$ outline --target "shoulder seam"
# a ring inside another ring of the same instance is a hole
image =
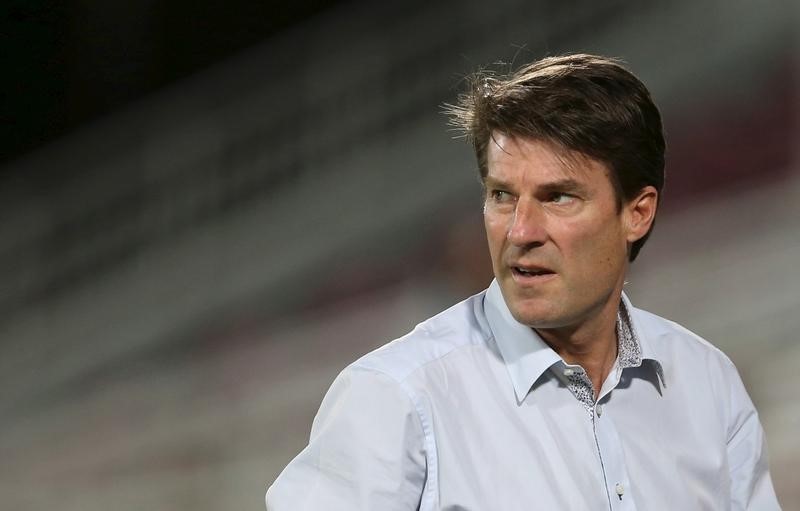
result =
[[[445,352],[441,354],[415,366],[409,370],[403,372],[402,376],[394,374],[385,368],[379,367],[377,365],[367,363],[362,359],[353,362],[349,367],[367,370],[382,374],[390,378],[399,384],[404,385],[409,377],[433,363],[440,361],[463,348],[472,347],[474,343],[470,343],[459,346],[452,346]],[[491,337],[483,339],[487,342],[491,341]]]

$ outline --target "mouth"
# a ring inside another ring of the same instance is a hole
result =
[[[546,268],[527,266],[515,266],[510,266],[512,275],[515,281],[522,283],[536,283],[545,281],[556,276],[555,272]]]

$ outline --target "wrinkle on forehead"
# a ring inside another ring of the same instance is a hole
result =
[[[570,149],[559,143],[553,140],[544,138],[520,136],[506,133],[495,130],[491,134],[491,143],[501,151],[509,156],[514,156],[514,148],[509,146],[521,147],[521,141],[537,142],[544,145],[558,162],[562,168],[570,174],[574,175],[580,172],[585,172],[596,164],[600,165],[606,175],[610,174],[606,164],[584,153]]]

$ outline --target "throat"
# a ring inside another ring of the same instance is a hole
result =
[[[617,339],[615,331],[610,338],[602,339],[597,339],[593,342],[572,344],[572,343],[560,342],[545,332],[537,330],[541,338],[563,359],[566,364],[581,366],[592,384],[594,393],[594,399],[597,400],[600,391],[605,380],[611,371],[618,354]]]

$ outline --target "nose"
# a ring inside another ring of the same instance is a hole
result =
[[[529,200],[518,200],[507,234],[507,238],[513,245],[524,248],[543,245],[547,238],[547,232],[545,226],[545,214],[540,204]]]

